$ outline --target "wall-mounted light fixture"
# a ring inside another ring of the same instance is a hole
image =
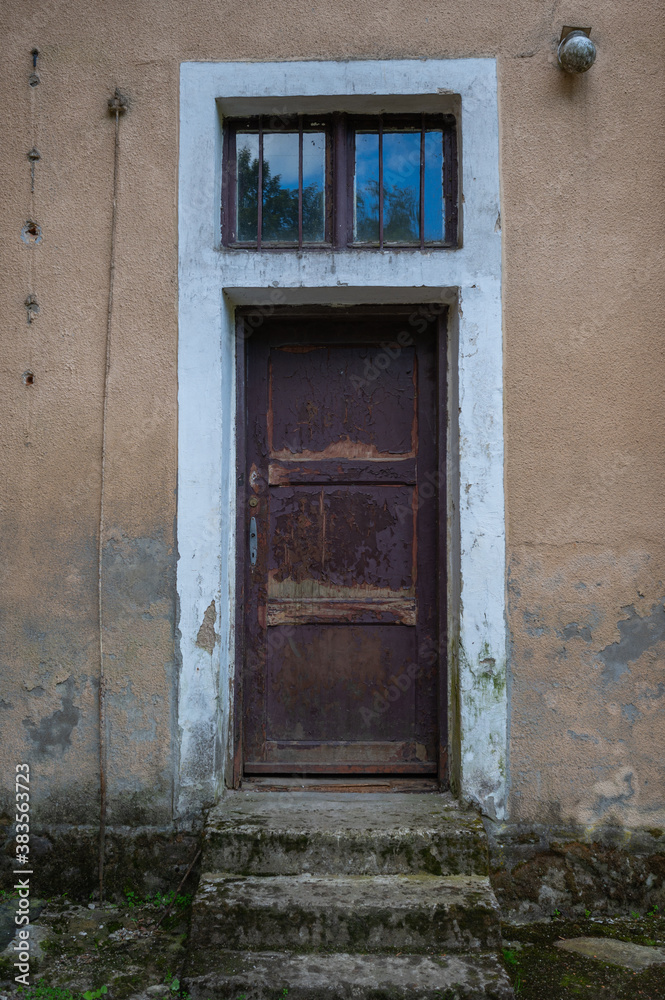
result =
[[[591,28],[574,27],[565,25],[562,31],[557,53],[558,64],[565,72],[573,74],[583,73],[589,70],[596,58],[596,48],[590,37]]]

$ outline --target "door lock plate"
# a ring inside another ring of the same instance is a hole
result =
[[[258,551],[258,539],[256,518],[252,517],[250,521],[249,540],[250,562],[251,566],[255,566],[257,561]]]

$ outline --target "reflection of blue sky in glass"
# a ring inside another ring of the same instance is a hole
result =
[[[420,180],[420,130],[386,131],[383,136],[384,238],[385,243],[419,244]],[[263,200],[263,241],[298,243],[298,132],[264,133]],[[354,242],[379,243],[379,192],[378,131],[356,133],[354,188]],[[303,242],[320,243],[325,241],[325,168],[326,138],[323,132],[303,132]],[[237,137],[237,237],[240,242],[257,242],[258,133],[239,133]],[[445,208],[443,196],[443,132],[431,129],[425,132],[424,203],[424,240],[428,243],[443,242],[445,237]]]
[[[298,132],[263,133],[263,211],[262,240],[269,242],[298,242],[298,210],[299,138]],[[325,134],[304,132],[303,137],[303,241],[308,242],[323,242],[325,238]],[[258,162],[259,138],[257,134],[239,132],[236,139],[238,240],[242,242],[257,242],[258,197]]]
[[[416,244],[420,242],[420,130],[416,131],[383,132],[384,238],[385,243]],[[356,133],[354,240],[358,242],[377,242],[379,238],[378,132]],[[425,227],[424,238],[426,242],[440,242],[444,240],[443,165],[442,130],[428,130],[425,136],[425,174],[424,189]]]
[[[425,215],[424,238],[426,242],[435,241],[443,241],[445,233],[444,228],[443,175],[443,148],[441,131],[428,131],[425,135],[425,160],[424,193]]]
[[[325,200],[324,196],[325,180],[325,133],[303,133],[303,241],[308,242],[323,242],[325,238]]]
[[[265,133],[263,140],[264,163],[267,167],[271,177],[280,176],[280,187],[284,189],[293,190],[298,188],[298,133],[279,133],[275,134]],[[264,164],[264,173],[267,168]]]
[[[383,138],[384,227],[384,242],[415,243],[420,242],[419,227],[420,201],[420,131],[416,132],[385,132]]]
[[[263,140],[264,160],[263,175],[263,222],[262,239],[266,241],[298,242],[299,135],[294,133],[266,133]],[[303,133],[303,239],[307,242],[322,242],[325,238],[325,214],[324,195],[325,173],[325,135],[321,133]]]
[[[357,133],[355,138],[356,152],[354,206],[354,240],[358,242],[379,242],[379,182],[378,133]]]
[[[263,218],[262,239],[266,241],[286,241],[293,242],[298,240],[298,209],[299,141],[297,133],[263,134]]]

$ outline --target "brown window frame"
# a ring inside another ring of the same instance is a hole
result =
[[[400,114],[354,115],[339,113],[321,115],[261,116],[226,119],[224,124],[221,229],[224,248],[268,252],[319,251],[348,249],[375,250],[423,250],[455,248],[459,245],[458,228],[458,167],[456,118],[450,114]],[[303,132],[324,131],[326,138],[325,185],[325,242],[309,244],[302,239],[302,163],[300,175],[298,242],[281,243],[261,241],[262,199],[258,203],[258,237],[256,241],[236,241],[236,136],[239,131],[259,131],[259,188],[262,180],[262,139],[265,132],[299,132],[301,156]],[[386,243],[383,238],[383,195],[382,160],[380,156],[379,223],[379,240],[371,243],[353,242],[355,148],[356,130],[378,130],[380,146],[384,130],[421,129],[419,243]],[[443,241],[425,241],[424,236],[424,133],[427,129],[440,128],[443,134],[443,189],[445,232]]]

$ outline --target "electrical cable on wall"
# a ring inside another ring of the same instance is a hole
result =
[[[107,800],[106,791],[106,752],[107,748],[106,731],[104,656],[103,635],[103,609],[102,588],[106,441],[108,393],[111,353],[111,343],[116,252],[116,231],[119,155],[119,118],[128,109],[126,100],[116,86],[114,96],[108,100],[109,112],[115,116],[115,129],[111,241],[105,365],[103,396],[100,509],[98,544],[98,607],[99,653],[100,666],[98,707],[99,717],[100,822],[99,827],[99,899],[101,904],[104,896],[104,866]]]

